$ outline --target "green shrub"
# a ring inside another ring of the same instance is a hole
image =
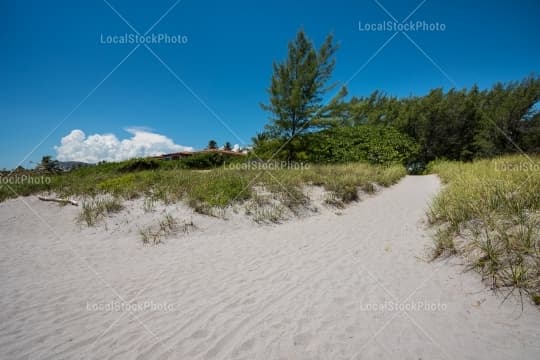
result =
[[[219,167],[232,162],[244,161],[246,160],[242,157],[215,152],[208,152],[206,153],[198,154],[187,157],[179,160],[179,162],[184,168],[191,169],[210,169]]]
[[[140,159],[135,159],[124,162],[117,171],[124,173],[129,172],[135,172],[147,170],[154,170],[160,168],[160,164],[159,160],[142,158]]]
[[[311,161],[325,163],[341,163],[362,161],[374,164],[386,164],[399,163],[404,164],[411,160],[417,155],[419,147],[414,141],[406,135],[391,127],[361,125],[353,127],[338,127],[308,135],[306,139],[308,143],[308,147],[306,151]]]

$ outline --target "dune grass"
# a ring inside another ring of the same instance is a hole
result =
[[[162,220],[161,220],[155,225],[146,227],[140,230],[139,234],[140,234],[143,245],[158,245],[163,243],[164,239],[173,235],[179,232],[187,233],[191,230],[196,228],[193,221],[183,221],[181,222],[169,214],[165,214]]]
[[[523,156],[507,156],[494,159],[477,161],[473,163],[437,162],[430,165],[430,171],[439,175],[445,184],[444,189],[435,199],[429,212],[430,223],[439,225],[435,240],[434,257],[450,254],[460,254],[466,258],[471,269],[478,270],[494,289],[506,288],[510,290],[508,295],[515,293],[530,295],[536,304],[540,304],[540,156],[531,158],[532,162]]]
[[[103,219],[108,215],[120,212],[124,207],[120,199],[113,197],[106,197],[104,198],[93,198],[82,203],[81,211],[77,220],[80,223],[84,223],[88,226],[93,226]]]
[[[284,206],[293,211],[305,205],[309,200],[304,193],[304,186],[309,185],[321,186],[331,193],[338,203],[345,204],[358,199],[357,190],[373,191],[373,184],[384,186],[393,184],[406,175],[406,171],[402,165],[386,166],[377,166],[361,163],[337,165],[308,165],[301,169],[275,169],[267,171],[252,169],[242,169],[222,167],[209,170],[191,170],[175,166],[175,162],[159,162],[158,166],[141,166],[131,161],[130,162],[101,164],[93,167],[83,168],[67,173],[49,175],[50,183],[38,186],[19,185],[13,190],[22,195],[29,195],[46,191],[54,192],[63,198],[72,196],[93,198],[106,194],[123,199],[132,199],[142,197],[166,203],[185,202],[199,212],[211,214],[213,209],[222,209],[237,203],[243,203],[254,197],[257,188],[263,188],[278,197]],[[0,193],[0,201],[16,196],[7,188],[1,188]]]

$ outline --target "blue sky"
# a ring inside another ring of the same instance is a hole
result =
[[[288,43],[302,27],[318,46],[329,31],[340,44],[334,76],[334,81],[345,82],[371,58],[369,62],[348,85],[350,95],[367,95],[377,88],[395,96],[423,94],[435,87],[468,87],[475,83],[487,88],[497,81],[518,80],[533,72],[540,73],[540,3],[536,1],[425,1],[409,20],[443,24],[446,31],[411,31],[407,33],[421,50],[401,33],[380,49],[394,32],[359,31],[359,24],[381,23],[392,19],[375,1],[255,1],[251,0],[207,1],[182,0],[152,29],[151,34],[186,35],[187,44],[150,44],[151,49],[180,79],[175,78],[159,60],[142,45],[125,60],[136,44],[104,44],[100,42],[106,36],[130,34],[134,32],[104,0],[72,1],[7,1],[0,3],[0,22],[3,51],[0,61],[0,114],[3,126],[0,135],[0,167],[12,168],[25,158],[22,165],[28,167],[46,153],[56,156],[61,140],[74,130],[82,130],[86,136],[98,134],[89,142],[78,133],[69,139],[86,143],[63,148],[63,156],[72,149],[82,153],[92,146],[100,147],[92,156],[128,151],[140,141],[172,149],[180,145],[202,149],[211,138],[220,142],[249,143],[252,136],[262,129],[269,116],[259,108],[259,103],[266,101],[272,61],[285,58]],[[143,34],[175,4],[175,0],[136,1],[132,0],[106,0],[138,31]],[[380,4],[399,22],[420,4],[419,0],[379,0]],[[30,156],[30,150],[43,141]],[[436,62],[438,69],[426,56]]]

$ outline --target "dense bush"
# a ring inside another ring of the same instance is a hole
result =
[[[540,100],[540,77],[532,75],[518,82],[498,83],[491,88],[482,90],[477,86],[467,89],[451,89],[445,92],[442,88],[434,89],[424,96],[416,96],[401,98],[393,97],[377,91],[366,97],[354,97],[348,102],[340,104],[333,117],[340,126],[369,125],[391,125],[415,139],[421,146],[420,159],[425,162],[441,158],[466,161],[508,153],[516,152],[518,147],[527,152],[540,151],[538,143],[540,136],[540,113],[538,105]]]
[[[148,170],[154,170],[159,168],[160,164],[158,160],[143,158],[137,159],[129,160],[123,163],[119,168],[119,172],[134,172]]]
[[[328,158],[327,149],[314,149],[311,142],[313,138],[310,134],[325,127],[340,128],[347,128],[365,125],[378,126],[391,126],[415,140],[419,145],[420,149],[413,163],[420,164],[439,159],[469,161],[480,158],[487,158],[503,154],[516,153],[520,149],[526,152],[540,152],[540,77],[532,75],[518,82],[498,83],[489,89],[481,89],[476,85],[468,89],[450,89],[446,91],[441,88],[434,89],[424,96],[414,96],[399,98],[376,91],[369,96],[353,97],[347,102],[340,99],[331,101],[317,119],[309,122],[309,127],[296,134],[272,131],[268,128],[253,139],[255,151],[262,157],[272,155],[282,146],[284,147],[275,155],[279,159],[298,160],[313,159],[312,151],[323,152],[319,160],[324,161]],[[334,131],[349,138],[344,144],[350,144],[350,134],[356,130],[339,129]],[[325,141],[327,146],[339,147],[339,141]],[[364,157],[348,154],[345,158],[352,160]],[[336,147],[338,157],[345,155]],[[378,162],[387,160],[376,158],[370,161]]]
[[[392,127],[374,126],[363,125],[365,126],[345,127],[339,127],[308,135],[309,149],[308,156],[311,161],[325,163],[341,163],[359,161],[365,161],[374,164],[406,163],[414,159],[418,152],[418,145],[410,138]]]
[[[179,161],[181,165],[185,168],[190,169],[210,169],[219,167],[231,162],[240,161],[246,160],[245,159],[216,152],[210,152],[206,153],[199,154],[184,158]]]

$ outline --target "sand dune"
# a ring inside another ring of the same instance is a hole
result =
[[[517,300],[512,298],[504,302],[483,285],[477,275],[465,272],[457,260],[428,263],[423,260],[431,243],[423,221],[426,207],[440,186],[436,176],[406,177],[397,185],[338,213],[326,208],[316,215],[273,226],[258,226],[238,216],[227,221],[195,215],[180,206],[172,206],[147,215],[135,204],[96,228],[85,228],[74,223],[78,208],[40,202],[34,198],[15,199],[0,204],[0,359],[384,359],[540,359],[540,311],[526,303],[523,312]],[[139,228],[159,217],[162,210],[169,211],[179,218],[193,220],[198,229],[187,234],[181,233],[156,247],[143,246],[138,235]]]

